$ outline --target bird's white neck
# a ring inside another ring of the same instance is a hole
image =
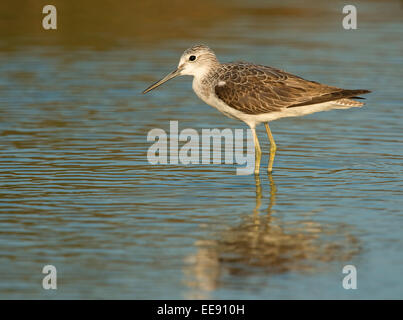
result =
[[[213,67],[214,66],[208,65],[205,66],[197,68],[193,74],[194,78],[193,82],[194,81],[201,81],[212,71]]]

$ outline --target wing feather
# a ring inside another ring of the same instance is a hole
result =
[[[217,72],[217,82],[224,81],[224,85],[216,85],[214,89],[217,97],[233,108],[248,114],[259,114],[280,111],[285,108],[294,107],[353,97],[370,91],[366,90],[348,90],[321,84],[317,82],[306,80],[278,69],[265,66],[242,63],[234,63],[232,64],[224,64]]]

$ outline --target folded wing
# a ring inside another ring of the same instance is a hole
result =
[[[280,111],[285,108],[296,107],[320,103],[346,98],[350,98],[355,97],[360,94],[368,93],[368,90],[350,90],[324,85],[317,82],[307,80],[280,70],[270,67],[245,63],[235,63],[233,64],[224,64],[218,74],[218,83],[215,87],[215,92],[218,98],[234,109],[249,114],[259,114]]]

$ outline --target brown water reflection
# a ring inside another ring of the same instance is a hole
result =
[[[35,44],[50,45],[59,45],[69,49],[81,47],[99,50],[107,50],[128,43],[153,46],[163,42],[178,40],[193,40],[197,38],[203,39],[216,25],[224,25],[230,21],[241,16],[248,16],[257,19],[265,19],[275,31],[277,23],[269,21],[279,17],[305,19],[335,15],[335,13],[325,9],[316,1],[312,0],[305,7],[287,3],[272,3],[267,8],[259,1],[255,1],[257,5],[246,5],[241,1],[230,2],[209,0],[189,2],[182,0],[174,0],[166,1],[162,0],[142,1],[122,0],[118,2],[106,0],[88,0],[80,2],[65,0],[55,0],[51,3],[56,6],[58,13],[58,31],[44,31],[41,23],[43,16],[42,9],[48,2],[40,0],[38,1],[24,1],[23,5],[15,1],[1,1],[0,10],[3,14],[0,20],[0,36],[3,40],[0,44],[1,50],[14,50],[22,44],[27,45]]]
[[[184,270],[186,284],[190,289],[187,295],[188,299],[210,299],[209,292],[213,291],[226,284],[224,279],[226,275],[241,277],[258,274],[265,275],[292,272],[313,273],[324,271],[329,267],[328,262],[337,261],[342,262],[349,261],[361,252],[361,246],[358,239],[353,235],[353,230],[347,225],[340,223],[322,223],[309,218],[316,213],[308,213],[304,219],[289,221],[282,221],[282,217],[274,216],[273,206],[276,202],[276,186],[273,177],[269,175],[270,186],[269,203],[266,210],[260,210],[263,195],[261,182],[260,178],[255,176],[256,186],[256,205],[253,214],[244,216],[241,223],[213,236],[209,239],[195,241],[197,252],[185,258],[186,266]]]
[[[0,21],[0,36],[8,42],[4,49],[13,49],[23,37],[26,45],[33,40],[35,44],[52,42],[53,45],[90,47],[103,50],[113,48],[125,41],[142,41],[150,43],[177,38],[188,38],[193,36],[192,32],[198,28],[207,27],[219,20],[224,21],[232,16],[233,12],[225,2],[208,1],[195,1],[190,4],[186,1],[178,0],[165,1],[161,0],[145,1],[119,0],[119,2],[104,0],[89,0],[80,2],[65,0],[56,0],[51,3],[56,6],[59,15],[57,31],[44,32],[41,23],[43,16],[41,8],[49,2],[43,1],[25,1],[23,5],[15,1],[1,1],[0,6],[0,12],[5,13]]]

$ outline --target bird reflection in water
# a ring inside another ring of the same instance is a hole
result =
[[[268,174],[270,193],[268,194],[269,202],[266,212],[262,215],[262,201],[265,197],[260,178],[256,174],[256,203],[253,213],[245,216],[240,224],[229,227],[208,239],[195,241],[197,252],[185,258],[185,283],[190,289],[187,297],[193,299],[209,299],[209,293],[220,287],[231,285],[230,278],[238,276],[246,277],[258,274],[278,274],[288,272],[298,272],[302,273],[317,272],[330,268],[330,262],[335,261],[344,262],[349,261],[360,252],[360,243],[349,231],[349,226],[341,223],[318,222],[318,219],[313,219],[314,213],[309,213],[297,220],[283,221],[275,211],[277,188],[272,175]]]

